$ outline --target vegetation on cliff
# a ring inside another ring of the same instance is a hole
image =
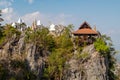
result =
[[[7,24],[2,28],[0,30],[0,46],[2,47],[4,44],[13,39],[13,36],[16,36],[16,39],[19,39],[21,34],[22,33],[10,25],[8,24]]]
[[[98,52],[100,52],[100,55],[108,58],[108,79],[111,80],[116,80],[118,78],[115,74],[114,72],[115,70],[116,59],[114,57],[117,52],[114,48],[112,42],[111,38],[105,35],[101,36],[101,38],[98,38],[94,44],[95,47]]]
[[[51,80],[63,80],[65,76],[64,75],[65,71],[71,66],[66,63],[76,55],[79,64],[84,64],[81,66],[77,66],[79,67],[82,74],[81,75],[82,79],[83,78],[85,74],[84,67],[83,67],[87,61],[89,59],[88,55],[89,56],[88,52],[86,53],[82,53],[81,55],[82,50],[88,45],[84,45],[83,47],[79,47],[79,45],[77,45],[77,49],[76,50],[73,44],[75,43],[72,40],[71,32],[73,27],[73,25],[69,25],[66,27],[65,28],[63,32],[60,36],[55,37],[49,33],[49,32],[48,28],[43,27],[41,30],[41,28],[35,29],[37,30],[32,30],[29,28],[22,32],[8,24],[3,27],[0,28],[0,48],[1,50],[4,49],[4,45],[8,43],[9,43],[8,52],[4,54],[9,54],[9,51],[11,51],[16,49],[18,48],[12,49],[14,44],[15,45],[19,44],[17,43],[21,37],[22,36],[24,36],[24,47],[26,47],[26,44],[33,44],[31,45],[35,47],[35,54],[34,52],[35,56],[38,51],[40,56],[37,55],[38,58],[41,58],[45,65],[43,69],[43,72],[42,76],[40,78],[39,75],[41,72],[40,71],[38,75],[37,70],[36,72],[31,70],[30,67],[29,63],[25,57],[28,57],[25,55],[27,55],[24,51],[20,53],[22,54],[17,53],[17,52],[10,55],[5,58],[7,59],[3,59],[4,56],[3,55],[0,59],[0,80],[38,80],[42,79]],[[100,38],[98,38],[94,44],[95,49],[98,51],[103,58],[107,58],[108,59],[108,63],[104,62],[106,63],[106,68],[108,69],[108,73],[106,70],[107,78],[107,79],[112,80],[116,80],[117,78],[117,77],[114,73],[115,68],[114,65],[116,61],[115,60],[114,56],[116,53],[115,49],[113,47],[110,37],[106,37],[105,35]],[[22,58],[20,58],[18,59],[13,57],[14,54]],[[74,54],[75,52],[76,51],[80,54]],[[35,61],[39,61],[37,58]],[[12,41],[13,39],[13,42],[9,42]],[[2,52],[0,53],[1,55],[2,53]],[[86,80],[86,75],[85,78]],[[11,47],[12,44],[12,48]]]
[[[56,47],[54,49],[50,55],[49,57],[48,55],[47,64],[46,62],[47,68],[46,66],[44,73],[45,71],[44,75],[46,78],[51,80],[53,79],[55,80],[60,79],[60,80],[62,79],[64,70],[65,70],[68,65],[65,65],[66,61],[70,59],[72,55],[73,51],[73,42],[72,44],[70,33],[72,25],[69,25],[69,26],[65,28],[65,30],[61,36],[55,38]]]

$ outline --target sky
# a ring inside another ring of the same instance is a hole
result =
[[[120,51],[120,36],[119,38],[120,32],[120,0],[0,0],[0,9],[3,11],[2,16],[4,19],[5,20],[3,24],[6,23],[18,22],[17,21],[20,17],[27,25],[31,25],[34,20],[40,20],[42,24],[47,26],[52,23],[55,24],[61,24],[65,25],[72,24],[75,26],[75,30],[85,21],[87,21],[91,26],[92,27],[96,26],[97,30],[99,30],[102,34],[106,34],[112,38],[114,46],[115,46],[116,50]],[[120,53],[116,56],[119,58],[120,57]]]

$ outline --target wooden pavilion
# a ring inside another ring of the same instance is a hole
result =
[[[89,24],[85,21],[79,28],[79,29],[73,32],[74,36],[78,36],[79,41],[78,39],[79,43],[79,44],[83,44],[84,43],[88,44],[92,44],[97,36],[98,36],[98,32],[97,31],[92,29]]]

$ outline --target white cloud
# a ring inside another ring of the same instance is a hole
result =
[[[47,24],[47,26],[50,25],[50,22],[54,24],[61,24],[65,25],[69,24],[69,22],[71,19],[71,15],[65,14],[61,13],[63,14],[55,14],[57,15],[53,14],[45,14],[41,13],[38,11],[30,13],[28,13],[22,16],[18,16],[21,15],[17,13],[12,9],[14,8],[8,7],[10,8],[6,8],[1,11],[4,12],[3,16],[1,17],[3,17],[5,21],[4,22],[6,23],[17,22],[18,18],[24,19],[23,20],[27,25],[31,26],[33,21],[35,20],[39,20],[42,22],[40,23],[46,26]]]
[[[4,20],[3,24],[4,23],[10,23],[15,21],[18,17],[18,16],[12,7],[7,7],[9,8],[2,9],[2,13],[3,11],[2,16],[2,17]]]
[[[62,13],[60,14],[59,14],[55,16],[54,17],[53,22],[55,22],[55,23],[64,25],[68,24],[68,22],[72,16],[72,15]]]
[[[51,23],[54,23],[54,24],[63,24],[63,25],[66,25],[70,23],[66,21],[69,21],[71,19],[71,15],[66,15],[66,14],[57,14],[57,15],[51,15],[51,14],[43,14],[43,13],[41,13],[39,11],[33,12],[33,13],[28,13],[28,14],[24,15],[21,17],[28,25],[31,25],[34,20],[41,20],[41,23],[45,25],[49,25],[51,21]],[[68,20],[69,19],[69,20]]]
[[[12,1],[14,0],[0,0],[0,6],[7,7],[12,5]]]
[[[28,0],[29,3],[32,4],[34,0]]]
[[[29,13],[25,15],[24,14],[21,18],[29,25],[31,25],[32,22],[36,19],[40,19],[40,12],[36,11],[38,12]]]
[[[2,13],[4,14],[11,13],[13,12],[13,8],[9,7],[11,8],[8,8],[2,9]]]

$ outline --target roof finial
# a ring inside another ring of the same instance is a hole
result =
[[[93,30],[96,31],[96,27],[95,24]]]

